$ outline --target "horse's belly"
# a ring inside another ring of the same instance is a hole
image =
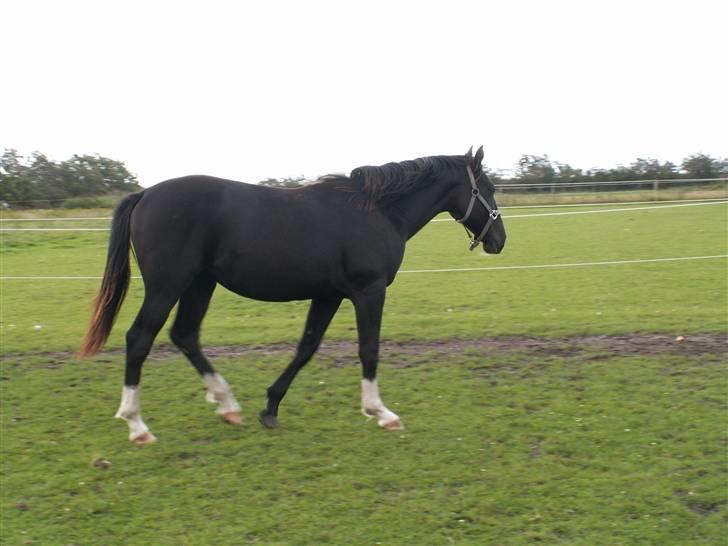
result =
[[[306,300],[329,295],[335,292],[326,282],[316,282],[311,279],[282,274],[244,272],[246,273],[216,275],[217,281],[225,288],[239,295],[257,300],[275,302],[298,300]]]

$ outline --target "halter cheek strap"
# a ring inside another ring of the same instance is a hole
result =
[[[481,194],[477,186],[474,175],[470,166],[466,166],[471,186],[471,198],[465,214],[462,218],[455,220],[459,223],[463,224],[467,221],[471,214],[476,200],[484,206],[488,213],[489,217],[487,222],[477,237],[473,237],[468,228],[464,226],[467,234],[471,238],[469,250],[475,249],[481,242],[490,228],[500,215],[498,209],[493,209]]]

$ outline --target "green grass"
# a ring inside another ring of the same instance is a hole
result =
[[[126,443],[126,424],[110,420],[118,398],[121,357],[81,362],[51,362],[46,358],[9,359],[3,365],[2,534],[5,544],[152,544],[156,545],[245,544],[604,544],[647,545],[723,544],[728,508],[725,497],[724,413],[726,396],[725,363],[715,358],[533,358],[528,353],[496,358],[466,353],[436,359],[421,354],[419,367],[404,369],[383,368],[383,396],[406,419],[407,431],[387,434],[358,414],[359,369],[355,366],[334,367],[331,358],[321,358],[302,374],[283,405],[280,430],[265,430],[255,422],[255,411],[262,406],[264,388],[284,365],[285,357],[244,358],[217,363],[243,402],[246,423],[240,429],[224,425],[215,417],[190,366],[180,358],[149,362],[144,383],[144,417],[160,441],[142,451]],[[108,470],[92,466],[99,457],[112,462]]]
[[[124,357],[107,353],[83,362],[61,352],[78,347],[88,319],[88,304],[99,284],[98,280],[0,280],[0,544],[84,545],[329,544],[421,544],[696,545],[725,543],[728,502],[726,495],[726,355],[625,357],[604,352],[556,357],[525,353],[486,356],[470,348],[461,352],[390,355],[381,362],[380,384],[385,402],[405,420],[407,431],[388,434],[358,414],[360,374],[355,355],[320,355],[300,375],[282,406],[280,429],[264,430],[255,420],[267,387],[286,365],[290,355],[277,354],[214,360],[243,405],[245,424],[239,429],[222,424],[205,401],[200,380],[182,357],[148,361],[144,369],[143,416],[160,442],[141,450],[128,443],[126,423],[110,419],[119,403]],[[648,332],[678,334],[726,332],[728,259],[554,269],[400,274],[388,294],[383,327],[385,340],[473,339],[494,335],[564,336]],[[728,254],[727,205],[716,205],[590,215],[506,219],[509,243],[500,257],[469,253],[461,227],[451,222],[430,224],[409,243],[403,269],[459,268],[603,261]],[[0,276],[96,276],[102,273],[108,234],[75,232],[1,232]],[[307,303],[269,304],[245,300],[218,288],[203,328],[204,344],[257,344],[295,340],[302,329]],[[140,281],[135,279],[108,346],[118,348],[143,296]],[[351,306],[345,306],[333,323],[328,339],[356,339]],[[23,226],[106,226],[108,221],[28,223]],[[112,462],[107,470],[92,465],[100,457]],[[510,210],[510,215],[534,213],[534,209]]]
[[[388,293],[382,334],[388,339],[419,339],[517,334],[551,336],[555,335],[642,332],[692,333],[725,331],[728,288],[726,281],[728,259],[559,269],[542,269],[420,274],[400,274]],[[728,254],[728,229],[725,203],[706,206],[588,215],[505,219],[509,238],[503,255],[487,256],[478,251],[470,253],[462,229],[454,222],[432,223],[410,241],[402,268],[406,270],[588,262]],[[97,280],[0,281],[2,352],[77,349],[88,321],[89,303],[99,284]],[[5,233],[0,253],[0,273],[4,276],[96,276],[103,272],[107,238],[104,232]],[[219,287],[203,327],[203,341],[208,344],[261,343],[296,340],[302,328],[308,303],[271,304],[242,299]],[[143,290],[140,280],[134,280],[108,346],[123,347],[124,333],[140,306]],[[330,338],[355,338],[352,306],[344,305],[329,331]],[[526,213],[512,209],[512,215]]]

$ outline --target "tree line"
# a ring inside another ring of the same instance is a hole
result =
[[[501,170],[488,170],[489,178],[496,184],[523,184],[525,189],[531,184],[542,184],[555,185],[576,182],[591,183],[646,180],[707,179],[728,177],[728,159],[717,159],[701,153],[688,156],[678,165],[668,161],[663,162],[653,159],[638,159],[627,166],[619,166],[608,169],[596,169],[586,170],[575,168],[570,165],[553,161],[546,155],[523,155],[519,161],[517,168],[511,173]],[[259,182],[259,184],[274,187],[296,187],[311,182],[302,177],[277,179],[271,178]]]
[[[129,172],[123,162],[96,155],[75,155],[66,161],[52,161],[43,154],[37,152],[28,158],[22,156],[13,149],[5,149],[0,159],[0,204],[5,207],[24,208],[59,206],[69,202],[82,203],[83,198],[129,193],[141,189],[135,176]]]
[[[728,158],[717,159],[705,154],[700,153],[688,156],[678,165],[668,161],[662,162],[658,160],[638,158],[627,166],[620,165],[615,168],[583,170],[570,165],[552,161],[547,155],[522,155],[514,174],[509,176],[502,171],[492,171],[487,174],[495,184],[544,184],[555,185],[573,182],[590,183],[647,180],[706,179],[728,177]]]
[[[0,205],[14,208],[59,206],[64,205],[83,206],[83,200],[100,196],[123,194],[142,189],[134,175],[129,172],[124,163],[98,155],[75,155],[66,161],[52,161],[43,154],[37,152],[26,158],[11,149],[5,149],[0,157]],[[530,189],[529,184],[545,184],[552,188],[561,184],[576,182],[596,183],[603,182],[646,180],[703,179],[728,177],[728,159],[716,158],[700,153],[688,156],[679,164],[651,159],[638,159],[627,166],[619,166],[609,169],[581,170],[570,165],[553,161],[546,155],[523,155],[514,172],[494,170],[487,172],[494,183],[522,185],[532,191],[538,191],[538,187]],[[269,178],[258,183],[266,186],[288,188],[300,186],[310,182],[303,177],[280,178]]]

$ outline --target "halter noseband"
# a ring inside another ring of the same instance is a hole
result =
[[[462,218],[455,220],[459,223],[463,224],[467,234],[471,239],[469,249],[471,251],[477,247],[481,242],[490,228],[500,215],[498,209],[493,209],[481,194],[476,184],[476,180],[469,164],[467,170],[471,187],[471,198],[465,214]],[[489,218],[479,235],[475,238],[464,224],[470,216],[477,199],[482,204],[488,212]]]

